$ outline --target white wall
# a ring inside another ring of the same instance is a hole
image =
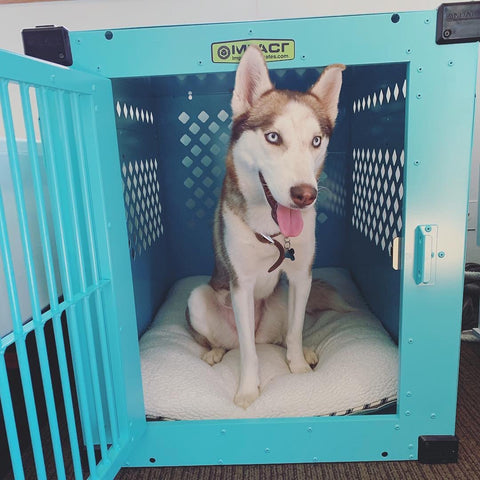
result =
[[[63,25],[70,30],[100,29],[124,27],[233,21],[365,13],[396,12],[413,10],[436,9],[442,0],[365,0],[361,1],[347,0],[327,1],[323,0],[203,0],[70,0],[66,1],[0,5],[0,48],[20,53],[23,52],[20,32],[24,28],[47,24]],[[480,121],[477,121],[470,193],[471,207],[471,227],[476,229],[477,222],[476,217],[478,197],[478,182],[480,159]],[[468,253],[467,260],[480,262],[480,249],[476,245],[476,231],[468,231]]]
[[[63,25],[70,30],[101,29],[107,28],[175,24],[198,23],[316,16],[364,13],[396,12],[400,11],[434,9],[438,7],[440,0],[367,0],[360,1],[350,0],[327,1],[323,0],[182,0],[71,0],[66,1],[0,5],[0,48],[18,52],[22,52],[20,32],[23,28],[47,24]]]

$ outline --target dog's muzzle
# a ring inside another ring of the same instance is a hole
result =
[[[301,210],[313,204],[317,197],[317,189],[307,184],[302,184],[295,186],[290,189],[290,195],[295,207],[291,208],[285,206],[278,203],[273,196],[261,172],[259,172],[260,181],[266,198],[271,208],[271,216],[280,229],[281,233],[286,237],[295,237],[301,234],[303,227],[303,220]]]

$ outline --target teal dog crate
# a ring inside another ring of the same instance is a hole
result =
[[[454,443],[464,261],[464,250],[478,45],[454,23],[442,23],[445,6],[435,11],[217,24],[70,32],[44,44],[52,48],[50,60],[68,64],[68,37],[73,65],[65,66],[0,51],[0,133],[5,146],[0,157],[3,179],[0,203],[0,297],[9,314],[1,321],[0,382],[3,433],[15,478],[22,479],[33,471],[36,478],[113,478],[120,468],[142,466],[416,460],[424,437],[436,455],[446,440]],[[265,54],[274,84],[279,88],[307,90],[327,64],[346,64],[337,124],[318,191],[316,267],[341,267],[347,269],[367,303],[399,347],[397,405],[391,413],[352,416],[175,421],[146,421],[138,343],[174,282],[187,276],[212,273],[212,219],[222,180],[231,123],[230,101],[237,61],[249,43],[258,43]],[[44,460],[50,451],[54,464]]]

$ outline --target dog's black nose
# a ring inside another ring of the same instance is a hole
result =
[[[317,196],[317,189],[307,184],[302,184],[293,187],[290,189],[291,197],[296,206],[303,208],[307,206],[312,204],[315,200]]]

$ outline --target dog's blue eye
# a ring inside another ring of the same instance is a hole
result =
[[[279,145],[281,142],[281,138],[279,134],[275,132],[270,132],[265,134],[265,138],[268,142],[272,144]]]
[[[312,144],[314,148],[318,148],[321,144],[321,140],[322,140],[320,136],[315,136],[312,141]]]

